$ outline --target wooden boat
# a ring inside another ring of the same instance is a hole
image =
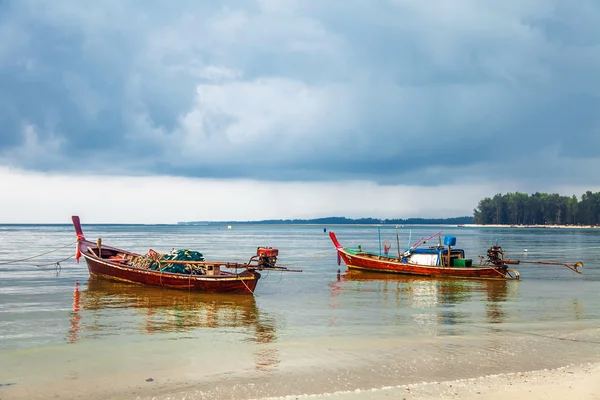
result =
[[[252,256],[248,263],[225,262],[215,261],[177,261],[165,259],[158,253],[150,250],[148,255],[143,255],[117,248],[103,245],[100,238],[95,242],[87,240],[84,236],[78,216],[73,216],[72,220],[77,236],[77,247],[76,258],[78,263],[80,257],[84,258],[87,264],[90,275],[110,280],[134,283],[165,288],[210,293],[253,293],[261,276],[258,271],[265,270],[279,270],[292,271],[282,267],[275,266],[278,253],[278,249],[267,247],[258,247],[256,255]],[[157,270],[135,266],[137,258],[150,256],[160,266]],[[162,265],[183,265],[188,273],[180,273],[166,272]],[[224,271],[225,267],[234,271]]]
[[[483,258],[478,265],[473,265],[472,259],[465,258],[465,253],[463,249],[453,248],[456,244],[456,236],[445,236],[443,245],[426,248],[417,247],[442,232],[436,233],[425,240],[421,239],[402,254],[398,256],[390,256],[385,250],[385,254],[362,251],[360,247],[356,249],[342,247],[333,231],[329,235],[336,249],[338,256],[338,266],[342,259],[349,269],[366,271],[436,277],[470,278],[483,279],[520,279],[519,272],[509,268],[509,266],[527,262],[527,263],[565,266],[579,274],[578,268],[583,267],[583,263],[579,262],[573,264],[538,261],[521,261],[504,259],[504,251],[497,243],[487,251],[487,258]]]

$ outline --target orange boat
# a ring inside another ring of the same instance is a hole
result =
[[[292,271],[285,268],[275,266],[278,254],[278,249],[267,247],[258,247],[256,255],[252,256],[248,263],[225,262],[198,260],[177,260],[150,250],[146,256],[114,247],[103,245],[100,238],[95,242],[87,240],[84,236],[78,216],[73,216],[72,220],[78,238],[76,259],[83,257],[87,264],[90,275],[110,280],[128,282],[158,287],[208,293],[253,293],[261,276],[258,271],[269,270]],[[174,268],[180,272],[168,272]],[[223,270],[232,268],[233,272]]]
[[[509,265],[517,265],[523,261],[504,259],[504,251],[497,243],[488,250],[487,257],[482,259],[479,265],[473,265],[472,259],[465,258],[465,253],[463,249],[453,248],[456,244],[456,236],[444,236],[444,245],[434,246],[427,248],[418,248],[420,244],[424,243],[441,232],[435,234],[425,240],[421,239],[402,254],[395,256],[388,255],[386,250],[384,254],[363,251],[360,247],[356,249],[342,247],[333,231],[329,235],[336,249],[338,256],[338,266],[342,259],[349,269],[366,271],[435,277],[471,278],[484,279],[499,279],[503,280],[520,278],[519,272],[509,268]],[[578,268],[584,266],[580,261],[574,264],[536,261],[526,261],[527,263],[565,266],[579,274]]]

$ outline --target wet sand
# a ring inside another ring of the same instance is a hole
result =
[[[419,400],[439,399],[496,400],[506,399],[525,400],[581,399],[585,400],[600,399],[600,364],[585,364],[527,372],[492,375],[481,377],[440,382],[424,382],[374,389],[318,394],[291,395],[278,397],[254,397],[253,400],[291,400],[314,399],[347,400],[386,400],[390,399]],[[187,393],[162,394],[157,396],[135,394],[135,391],[120,395],[111,392],[102,384],[86,390],[86,397],[96,399],[136,399],[141,400],[158,399],[205,399],[202,395]],[[0,391],[0,399],[27,399],[32,393],[25,388],[14,391]],[[61,398],[71,399],[80,398],[82,391],[63,391]]]
[[[438,399],[476,399],[490,400],[511,399],[520,400],[545,399],[600,399],[600,364],[586,364],[584,365],[563,367],[555,369],[519,373],[501,374],[475,378],[450,381],[421,383],[395,387],[352,392],[330,394],[319,396],[305,396],[304,398],[326,398],[334,400],[368,400],[398,399],[413,400]],[[293,396],[300,399],[304,396]]]

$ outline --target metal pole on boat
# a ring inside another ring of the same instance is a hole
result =
[[[443,249],[442,244],[441,236],[438,236],[439,242],[438,248],[441,249],[438,251],[439,257],[439,262],[440,266],[444,267]]]
[[[99,239],[98,237],[97,242],[98,256],[100,258],[102,258],[101,253],[101,245],[102,241],[100,237]]]
[[[398,258],[400,258],[400,247],[399,238],[398,225],[396,225],[396,230],[397,244]]]
[[[381,258],[382,253],[381,242],[381,233],[380,226],[378,226],[378,232],[379,248],[379,255]]]

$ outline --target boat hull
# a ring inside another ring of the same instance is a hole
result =
[[[87,264],[88,270],[91,276],[114,281],[126,282],[158,287],[208,293],[240,293],[253,294],[261,275],[257,271],[246,270],[238,274],[228,273],[214,276],[168,273],[115,264],[109,261],[90,255],[87,251],[88,247],[84,241],[80,241],[79,246],[81,253]]]
[[[343,260],[349,269],[373,272],[389,273],[420,276],[433,277],[467,278],[482,279],[495,279],[499,280],[514,279],[510,274],[507,266],[488,266],[466,267],[446,267],[407,263],[401,261],[397,258],[390,257],[358,252],[343,247],[339,242],[335,234],[331,231],[329,235],[335,247],[339,257],[338,261]],[[518,274],[514,270],[513,273],[518,278]]]
[[[349,269],[373,272],[390,273],[421,276],[440,277],[468,278],[489,279],[505,279],[505,272],[499,270],[493,267],[452,267],[452,268],[403,263],[383,256],[380,259],[373,256],[362,256],[359,254],[350,254],[343,249],[337,249],[339,255]]]

